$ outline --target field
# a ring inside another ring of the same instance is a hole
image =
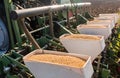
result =
[[[118,8],[120,7],[120,0],[84,0],[81,2],[90,2],[93,4],[91,6],[87,8],[87,11],[89,11],[91,15],[96,16],[100,13],[114,13],[118,12]]]
[[[81,10],[83,14],[85,12],[83,11],[87,11],[93,16],[98,16],[98,14],[103,13],[114,13],[118,12],[118,8],[120,7],[120,0],[72,0],[75,2],[90,2],[93,4],[89,7],[83,8],[81,8],[80,12]],[[32,7],[44,6],[45,5],[50,5],[51,1],[50,3],[50,0],[37,0],[33,1],[31,0],[31,2],[27,2],[25,5],[28,7],[31,7],[32,4]],[[56,0],[57,2],[60,0]]]

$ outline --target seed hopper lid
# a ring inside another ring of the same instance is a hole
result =
[[[2,20],[1,18],[0,21],[0,55],[2,55],[7,52],[7,51],[9,47],[9,39],[7,30],[5,25]]]

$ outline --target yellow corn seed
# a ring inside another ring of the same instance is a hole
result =
[[[64,65],[74,67],[78,67],[79,68],[83,67],[84,63],[85,65],[85,60],[81,59],[77,57],[71,56],[60,55],[50,54],[36,54],[38,55],[33,55],[27,59],[30,60],[40,62],[54,63],[55,64]]]
[[[107,28],[107,26],[81,26],[81,28]]]
[[[72,34],[74,35],[69,35],[65,36],[65,39],[69,39],[68,38],[72,39],[73,38],[84,39],[89,40],[87,39],[92,40],[100,40],[100,37],[91,35],[78,34]]]

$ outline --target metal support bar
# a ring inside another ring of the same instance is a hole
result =
[[[40,47],[33,37],[29,32],[26,26],[25,27],[24,19],[22,19],[18,21],[22,24],[20,25],[23,30],[28,38],[35,47],[37,49],[42,49]]]
[[[41,28],[39,28],[38,29],[28,32],[31,34],[35,33],[36,32],[40,31],[46,28],[47,28],[51,27],[49,25]],[[24,37],[25,35],[26,34],[22,34],[21,37]]]
[[[63,29],[70,34],[74,34],[66,28],[58,22],[56,23]]]
[[[78,11],[77,13],[78,9],[79,8],[75,7],[75,12],[76,24],[77,26],[79,24],[78,19]]]
[[[14,41],[12,29],[11,22],[9,16],[10,18],[9,13],[9,6],[10,8],[9,4],[9,0],[4,0],[5,11],[6,13],[7,24],[8,26],[7,27],[9,32],[10,38],[11,48],[14,48]]]
[[[27,17],[36,16],[44,13],[48,13],[50,10],[52,12],[61,10],[65,10],[73,7],[72,6],[71,4],[63,4],[61,5],[55,5],[49,6],[39,7],[26,9],[20,10],[15,10],[10,13],[12,14],[10,14],[12,19],[17,19]],[[89,6],[92,4],[90,2],[86,2],[84,3],[77,3],[73,5],[76,7]]]
[[[70,25],[69,14],[69,9],[67,9],[67,24],[70,29]]]
[[[5,58],[9,60],[14,64],[21,68],[22,68],[26,71],[29,72],[28,68],[26,67],[24,67],[26,66],[20,63],[21,62],[16,61],[12,58],[8,56],[4,55],[4,59]]]
[[[40,31],[46,28],[47,28],[51,27],[48,25],[47,26],[39,28],[35,30],[28,32],[31,34],[32,34],[36,32]],[[65,22],[67,22],[67,20],[63,20],[59,22],[59,24]],[[70,18],[68,19],[71,20],[72,20],[76,17],[72,17]],[[26,34],[22,34],[21,37],[24,37],[25,35]]]
[[[98,57],[98,61],[96,73],[96,78],[98,78],[100,70],[100,65],[102,56],[100,54]]]
[[[20,36],[20,32],[17,21],[16,20],[12,20],[13,29],[15,34],[15,39],[16,37],[18,47],[21,48],[22,46],[22,41]],[[12,2],[10,5],[10,6],[13,11],[15,8]]]
[[[49,18],[50,30],[50,34],[53,38],[54,37],[54,33],[53,20],[53,15],[51,11],[49,13]]]

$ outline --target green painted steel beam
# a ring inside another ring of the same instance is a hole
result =
[[[16,20],[12,20],[12,24],[15,35],[16,39],[18,44],[16,45],[20,48],[22,48],[22,41],[21,37],[20,32],[17,21]],[[12,2],[10,4],[10,10],[16,10],[13,8],[15,8]]]
[[[10,40],[11,46],[9,47],[14,48],[14,41],[12,28],[10,18],[9,12],[10,14],[9,7],[10,7],[9,4],[11,1],[12,0],[4,0],[5,11],[7,20],[7,26],[9,33]]]
[[[19,62],[14,60],[14,59],[8,56],[5,55],[3,56],[7,59],[12,63],[18,66],[18,67],[22,68],[27,72],[29,72],[29,70],[26,66]]]

